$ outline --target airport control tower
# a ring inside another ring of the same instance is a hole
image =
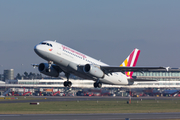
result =
[[[13,80],[14,78],[14,69],[10,69],[8,70],[4,70],[4,81],[7,80]]]

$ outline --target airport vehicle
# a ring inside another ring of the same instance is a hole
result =
[[[63,82],[65,87],[69,87],[73,84],[69,81],[69,78],[70,74],[73,74],[84,79],[90,79],[95,81],[94,86],[96,88],[101,88],[103,82],[104,84],[121,85],[131,85],[136,81],[147,81],[149,80],[137,79],[133,78],[132,73],[133,75],[133,71],[151,71],[163,69],[167,69],[163,67],[135,67],[140,53],[140,49],[134,49],[132,52],[125,60],[120,66],[110,66],[100,61],[86,55],[73,49],[66,46],[55,41],[48,41],[48,40],[40,43],[34,47],[34,50],[36,54],[45,60],[49,62],[47,63],[41,63],[38,65],[34,65],[32,66],[37,66],[39,71],[44,74],[50,76],[54,77],[58,77],[60,72],[64,72],[66,77],[67,77],[67,81]]]

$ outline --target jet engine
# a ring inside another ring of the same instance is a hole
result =
[[[103,78],[104,77],[104,73],[101,69],[96,66],[88,64],[86,64],[83,68],[84,72],[98,78]]]
[[[47,63],[41,63],[40,65],[39,63],[38,69],[40,72],[46,75],[53,77],[58,77],[59,76],[59,72],[60,72],[56,67],[56,65],[52,65],[49,69],[49,64]],[[57,67],[58,67],[58,66],[57,65]]]

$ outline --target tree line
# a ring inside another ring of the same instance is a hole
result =
[[[25,73],[21,75],[20,73],[17,74],[15,78],[18,79],[42,79],[43,78],[41,74],[35,73],[29,72],[31,73],[23,72]]]

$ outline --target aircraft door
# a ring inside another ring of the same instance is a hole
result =
[[[60,55],[61,55],[62,47],[59,43],[57,46],[57,54]]]

